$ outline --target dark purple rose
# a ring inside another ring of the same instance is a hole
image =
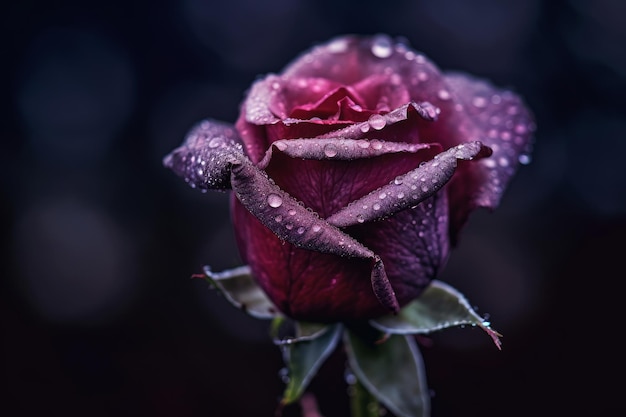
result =
[[[232,216],[241,256],[266,294],[285,315],[302,321],[331,322],[373,318],[396,311],[418,296],[438,274],[470,213],[477,207],[495,208],[519,165],[528,161],[533,123],[529,111],[514,93],[496,88],[486,81],[463,74],[442,73],[432,62],[406,45],[383,35],[372,37],[345,36],[314,48],[288,65],[280,75],[271,74],[255,82],[243,103],[235,126],[206,120],[191,131],[183,145],[167,156],[164,163],[194,186],[206,189],[233,189]]]

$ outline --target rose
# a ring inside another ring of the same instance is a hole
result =
[[[207,119],[191,131],[183,145],[167,156],[164,163],[197,188],[233,189],[232,212],[238,247],[258,284],[282,313],[297,320],[319,322],[347,321],[372,318],[396,311],[420,295],[441,270],[470,213],[477,207],[495,208],[519,164],[528,162],[533,122],[521,99],[511,91],[499,90],[487,82],[463,74],[443,73],[421,54],[384,35],[369,37],[344,36],[312,49],[287,66],[281,74],[270,74],[255,82],[246,96],[235,127]]]

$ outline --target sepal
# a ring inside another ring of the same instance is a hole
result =
[[[278,309],[253,279],[249,266],[242,266],[220,272],[213,272],[208,265],[203,268],[205,274],[200,276],[208,281],[212,286],[220,291],[230,303],[252,316],[261,319],[271,319],[281,315]]]
[[[291,404],[299,399],[307,387],[310,382],[324,362],[336,348],[343,330],[343,326],[339,324],[334,324],[326,327],[323,333],[314,338],[306,340],[301,339],[290,343],[285,343],[280,345],[282,350],[283,356],[288,372],[288,381],[281,401],[281,405]]]
[[[379,343],[367,343],[353,332],[346,330],[344,334],[344,342],[351,370],[362,385],[382,404],[396,416],[401,417],[428,417],[430,413],[430,400],[423,361],[413,336],[407,335],[393,335]]]
[[[434,280],[420,296],[407,305],[396,315],[389,315],[369,321],[372,326],[386,333],[403,335],[431,333],[445,328],[468,325],[478,326],[488,333],[497,347],[501,348],[500,334],[490,327],[490,323],[477,314],[463,295],[457,290],[442,281]]]

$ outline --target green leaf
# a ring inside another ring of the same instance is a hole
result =
[[[396,416],[401,417],[428,417],[430,413],[430,399],[427,386],[425,372],[422,358],[416,343],[412,336],[393,335],[381,343],[367,344],[353,332],[347,331],[344,334],[344,341],[350,366],[357,378],[370,393]]]
[[[491,328],[489,322],[487,322],[474,311],[465,297],[458,291],[449,285],[439,281],[435,280],[419,297],[407,305],[395,316],[389,315],[370,321],[371,325],[384,332],[394,334],[424,334],[450,327],[466,325],[478,326],[487,332],[499,349],[501,349],[500,334]]]
[[[269,299],[255,281],[248,266],[243,266],[220,272],[212,272],[209,266],[204,266],[205,279],[222,293],[234,306],[243,310],[253,317],[264,319],[270,319],[281,315],[278,309]]]
[[[286,387],[281,404],[286,405],[298,400],[323,363],[333,351],[336,347],[341,335],[342,327],[339,323],[328,328],[321,336],[311,340],[293,342],[293,343],[281,345],[283,349],[283,356],[288,369],[289,380]]]

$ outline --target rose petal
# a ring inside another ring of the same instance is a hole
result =
[[[243,148],[236,130],[229,124],[211,120],[205,120],[193,127],[187,135],[183,144],[167,155],[163,160],[164,166],[171,169],[185,180],[191,187],[205,190],[209,189],[222,190],[230,189],[230,166],[234,161],[243,156]]]
[[[352,161],[365,158],[370,158],[387,154],[403,152],[412,153],[432,148],[439,149],[439,144],[412,144],[401,142],[391,142],[376,140],[359,140],[339,138],[316,139],[300,139],[280,140],[273,143],[268,150],[264,158],[257,166],[262,169],[266,168],[271,161],[274,149],[279,151],[292,158],[315,160],[335,160]]]
[[[259,221],[237,200],[233,198],[232,211],[233,221],[239,226],[235,229],[237,241],[244,262],[250,265],[256,280],[281,311],[286,315],[294,319],[325,323],[380,316],[388,313],[389,309],[384,307],[374,293],[371,280],[372,272],[371,260],[360,258],[350,258],[299,248],[279,238]]]
[[[389,184],[373,191],[359,199],[352,202],[344,208],[327,218],[328,222],[338,227],[343,227],[389,217],[409,207],[415,206],[441,189],[451,178],[457,167],[457,160],[471,160],[478,157],[487,156],[491,153],[490,149],[485,147],[479,142],[474,142],[459,145],[435,156],[433,160],[426,162],[415,169],[403,175],[398,176]]]
[[[346,228],[348,232],[377,253],[385,264],[385,270],[401,306],[418,296],[438,274],[445,264],[449,254],[449,241],[446,234],[448,229],[448,201],[446,192],[439,192],[416,206],[398,213],[384,221],[372,222]]]
[[[532,145],[532,135],[535,127],[532,116],[520,97],[509,91],[497,89],[486,81],[477,79],[461,74],[447,74],[446,81],[463,107],[463,115],[472,125],[472,136],[477,137],[493,150],[493,155],[477,164],[465,167],[466,172],[456,177],[451,187],[451,205],[455,210],[453,214],[457,230],[474,206],[495,208],[499,203],[503,193],[514,174],[522,163],[528,163]]]
[[[371,277],[371,284],[375,295],[384,307],[393,312],[397,312],[399,308],[395,295],[386,275],[383,264],[379,257],[356,240],[320,218],[317,214],[300,203],[273,183],[261,170],[249,163],[233,164],[231,184],[237,198],[246,209],[251,213],[268,229],[281,239],[299,248],[303,248],[311,251],[335,255],[343,257],[368,259],[372,262]]]

